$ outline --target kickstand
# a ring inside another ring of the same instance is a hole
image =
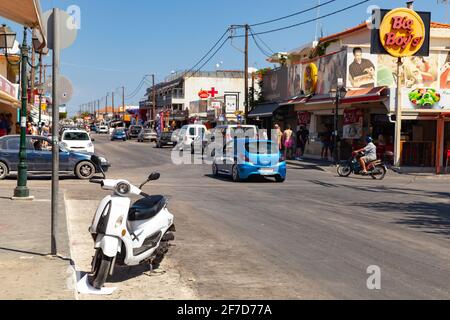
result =
[[[154,269],[153,265],[153,261],[149,260],[149,271],[145,272],[144,274],[150,277],[154,276],[158,276],[162,275],[166,273],[166,271],[162,270],[158,270]]]

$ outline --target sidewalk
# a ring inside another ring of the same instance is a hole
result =
[[[51,194],[49,189],[32,189],[31,194],[35,197],[35,201],[13,201],[9,199],[13,192],[13,187],[5,180],[0,189],[0,282],[2,286],[0,293],[0,299],[63,300],[75,299],[73,287],[73,269],[70,265],[67,229],[65,208],[63,196],[60,197],[60,223],[57,234],[58,253],[61,258],[48,257],[50,250],[51,214]]]
[[[336,167],[332,161],[312,159],[307,158],[303,158],[299,161],[295,160],[287,160],[288,167],[297,169],[314,170],[318,170],[331,173],[336,175]],[[432,170],[421,168],[405,168],[389,168],[389,174],[394,175],[398,177],[411,177],[425,179],[433,179],[450,180],[450,174],[446,174],[436,175],[433,168]]]

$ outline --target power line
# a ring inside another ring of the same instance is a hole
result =
[[[336,11],[311,19],[295,24],[280,28],[264,31],[255,33],[254,35],[256,36],[280,31],[292,28],[306,24],[312,22],[343,12],[356,7],[364,3],[371,1],[372,0],[364,0]],[[241,38],[246,36],[243,35],[239,35],[233,37],[237,38]]]
[[[250,33],[254,42],[256,46],[261,52],[264,55],[268,57],[269,57],[273,54],[268,53],[264,48],[262,48],[256,39],[256,38],[251,28],[250,29]]]
[[[209,58],[209,59],[204,62],[195,72],[190,74],[187,78],[188,79],[192,77],[200,71],[201,71],[204,66],[210,62],[225,45],[231,38],[231,36],[228,36],[217,49]]]
[[[219,39],[215,43],[207,53],[191,68],[182,75],[181,77],[183,77],[194,70],[197,66],[201,64],[204,59],[216,48],[219,43],[223,40],[230,30],[230,28],[227,28],[226,30]],[[215,51],[213,55],[217,54],[218,50]],[[228,39],[231,37],[228,37],[225,42],[229,40]],[[221,47],[223,47],[224,43],[222,43]],[[208,62],[212,59],[210,56],[210,60],[209,58]],[[204,63],[200,69],[205,65]]]
[[[252,27],[267,24],[275,22],[282,20],[298,15],[311,11],[326,5],[330,3],[337,1],[335,0],[331,0],[324,3],[320,4],[319,4],[315,6],[289,15],[274,19],[250,25],[250,27]]]

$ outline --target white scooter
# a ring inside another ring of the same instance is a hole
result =
[[[144,183],[137,187],[125,180],[108,180],[102,170],[103,179],[91,179],[90,182],[100,184],[103,190],[112,190],[114,194],[106,197],[101,201],[89,230],[94,240],[96,252],[92,262],[92,274],[89,278],[89,284],[96,289],[101,289],[106,281],[108,276],[113,274],[115,265],[135,266],[148,261],[153,268],[158,268],[169,248],[169,242],[174,240],[174,216],[167,210],[167,199],[163,196],[151,196],[145,193],[141,189],[148,182],[160,179],[160,173],[152,173]],[[99,158],[93,154],[91,161],[101,169]],[[130,195],[144,197],[131,205]]]

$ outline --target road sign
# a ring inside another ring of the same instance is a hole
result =
[[[65,12],[59,9],[58,29],[59,33],[59,49],[64,49],[69,47],[73,44],[77,37],[77,28],[73,28],[69,27],[74,24],[73,23],[74,18]],[[49,49],[54,49],[53,32],[54,27],[53,18],[53,10],[48,10],[43,15],[43,25],[47,27],[48,41],[47,45]]]

